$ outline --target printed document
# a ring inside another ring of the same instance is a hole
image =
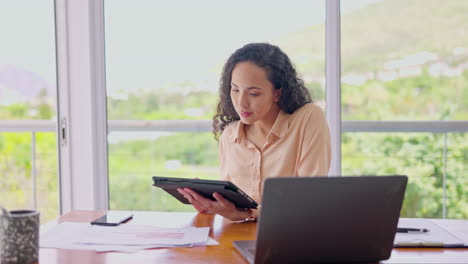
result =
[[[142,249],[168,247],[186,247],[206,245],[215,245],[219,244],[208,236],[209,231],[209,227],[195,228],[197,227],[177,228],[162,228],[153,226],[139,225],[102,226],[92,225],[88,223],[64,222],[50,229],[40,236],[40,246],[43,247],[69,249],[78,249],[102,251],[115,251],[134,252]]]

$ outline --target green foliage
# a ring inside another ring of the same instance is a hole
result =
[[[343,135],[342,154],[342,169],[343,175],[407,175],[409,179],[401,216],[412,217],[443,218],[443,181],[445,173],[447,188],[447,218],[468,218],[468,211],[460,209],[467,207],[468,199],[464,187],[468,183],[468,178],[464,177],[466,160],[468,160],[468,135],[454,133],[448,134],[448,146],[446,172],[444,168],[444,134],[408,133],[347,133]]]
[[[6,106],[0,105],[0,119],[35,119],[50,120],[55,114],[54,106],[51,105],[46,102],[41,102],[36,105],[30,103],[18,104],[14,104]]]
[[[32,147],[31,133],[0,133],[0,173],[1,177],[0,186],[1,199],[0,204],[9,209],[18,209],[33,208],[33,204],[32,153],[31,145]],[[56,133],[47,133],[36,133],[36,161],[35,165],[37,178],[37,205],[38,209],[41,213],[41,222],[44,223],[58,216],[59,209],[59,205],[56,140]]]
[[[108,116],[109,120],[116,119],[132,119],[155,120],[194,119],[211,119],[215,107],[215,103],[217,99],[217,95],[206,91],[194,91],[182,96],[181,94],[172,92],[168,89],[154,89],[156,91],[137,94],[130,94],[127,99],[114,99],[108,96]],[[190,115],[190,110],[196,108],[198,111],[197,115]]]
[[[423,74],[394,80],[393,81],[383,82],[375,80],[366,82],[361,85],[352,85],[342,84],[342,98],[343,120],[468,120],[468,71],[464,71],[462,75],[450,78],[448,77],[432,77],[425,70]]]
[[[190,178],[219,179],[218,166],[217,144],[210,133],[179,133],[161,137],[155,140],[139,140],[119,143],[110,145],[109,165],[110,185],[110,205],[112,209],[129,210],[151,210],[174,211],[193,211],[192,207],[182,204],[163,191],[152,186],[152,176],[160,176]],[[171,162],[177,164],[171,166]]]
[[[212,133],[175,133],[171,135],[163,136],[153,141],[145,140],[135,140],[109,145],[109,152],[117,155],[121,154],[125,156],[130,155],[138,160],[144,159],[145,156],[156,162],[164,162],[170,160],[179,160],[184,164],[188,164],[198,166],[216,166],[218,163],[217,143],[214,139]]]
[[[38,105],[37,108],[39,112],[39,116],[41,117],[45,117],[43,118],[49,120],[55,115],[55,111],[51,108],[51,106],[45,103],[42,103]]]
[[[314,102],[319,101],[324,101],[325,99],[325,92],[321,84],[317,82],[307,82],[305,84],[309,91],[311,95]]]
[[[4,107],[3,113],[8,113],[9,115],[4,116],[6,117],[2,117],[6,119],[8,117],[12,118],[17,118],[22,117],[27,115],[27,112],[29,108],[27,105],[17,104],[12,104],[12,105]]]

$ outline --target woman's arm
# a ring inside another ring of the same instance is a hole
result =
[[[304,137],[302,143],[300,156],[297,168],[298,176],[328,176],[328,172],[331,164],[331,144],[329,130],[326,120],[322,111],[317,107],[308,115],[305,126]]]
[[[221,179],[225,181],[229,181],[231,180],[228,174],[222,172],[226,171],[224,168],[226,159],[225,156],[226,155],[225,150],[226,138],[226,134],[221,134],[219,141],[219,157],[220,167],[219,171],[221,172]]]

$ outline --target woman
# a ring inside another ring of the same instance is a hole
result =
[[[266,178],[275,177],[328,176],[331,158],[329,130],[321,108],[313,104],[309,93],[286,54],[276,46],[265,43],[252,43],[244,46],[230,56],[224,67],[220,83],[220,100],[217,107],[217,112],[213,119],[214,134],[217,139],[221,136],[219,144],[221,165],[220,169],[223,180],[230,180],[260,204],[263,183]],[[248,210],[236,208],[234,204],[227,200],[218,193],[213,194],[215,201],[206,198],[187,188],[177,190],[188,199],[198,212],[219,214],[231,220],[255,220],[259,210]]]

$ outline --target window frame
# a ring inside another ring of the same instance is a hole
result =
[[[159,120],[151,121],[125,120],[107,120],[104,30],[104,0],[55,0],[56,21],[58,104],[58,135],[61,214],[76,209],[109,209],[107,134],[113,131],[173,131],[177,132],[188,131],[210,131],[210,122],[206,120],[176,122]],[[341,134],[349,132],[428,132],[437,133],[460,132],[468,132],[468,121],[399,122],[385,121],[341,121],[341,93],[340,0],[326,0],[325,30],[326,36],[325,64],[326,70],[326,115],[330,130],[332,147],[332,161],[329,176],[341,176]]]
[[[107,210],[109,206],[108,182],[107,143],[106,93],[105,84],[103,4],[102,0],[91,1],[81,0],[55,0],[55,8],[57,75],[58,140],[59,162],[60,209],[61,214],[74,210],[87,209],[100,209]]]

